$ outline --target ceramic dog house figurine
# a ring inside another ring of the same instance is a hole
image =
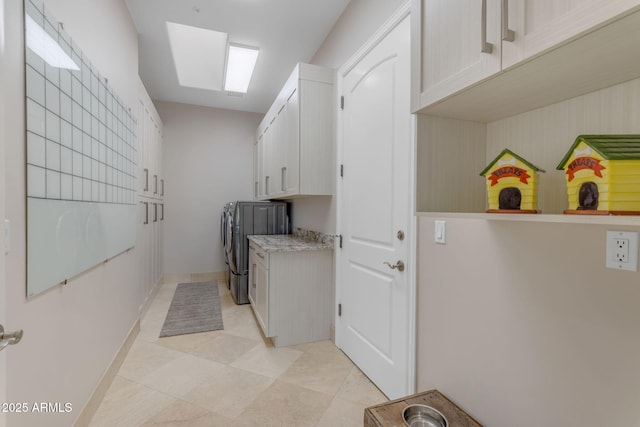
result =
[[[544,171],[508,149],[504,149],[479,175],[487,177],[487,191],[489,208],[486,212],[493,213],[539,213],[537,206],[537,200],[539,173]]]
[[[564,213],[571,214],[589,214],[636,215],[640,214],[640,135],[579,135],[556,169],[565,171],[569,208]]]

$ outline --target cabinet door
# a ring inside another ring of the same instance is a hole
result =
[[[501,7],[500,0],[421,0],[420,9],[421,28],[420,77],[420,103],[424,106],[432,103],[475,83],[500,70],[501,62],[500,29],[500,15]],[[487,43],[482,43],[485,38]]]
[[[299,175],[300,159],[299,155],[300,133],[300,120],[299,91],[296,87],[292,93],[288,96],[283,114],[286,125],[284,140],[284,161],[285,159],[284,169],[281,171],[284,184],[284,191],[286,195],[296,194],[300,191],[299,182],[300,184]]]
[[[258,200],[264,199],[265,192],[264,189],[264,184],[265,180],[264,175],[264,134],[261,134],[254,145],[254,191],[254,198]]]
[[[256,255],[254,247],[250,245],[249,248],[249,262],[248,285],[249,288],[248,293],[248,298],[255,312],[256,310],[256,286],[257,288],[256,279],[256,274],[257,262]]]
[[[269,184],[268,193],[269,197],[278,197],[283,196],[285,192],[284,183],[284,174],[286,159],[287,120],[285,112],[285,104],[282,104],[269,128],[270,134],[268,148],[268,156]]]
[[[504,43],[502,68],[503,69],[543,51],[569,40],[599,25],[624,13],[640,4],[640,0],[501,0],[508,8],[508,20],[502,23],[514,32],[514,38],[513,43]]]
[[[266,336],[270,336],[269,331],[269,302],[268,298],[269,294],[269,276],[268,271],[265,265],[259,261],[256,262],[255,275],[255,282],[256,286],[255,291],[255,310],[256,316]]]
[[[263,138],[263,176],[264,194],[265,198],[272,197],[274,192],[274,177],[273,172],[275,168],[275,142],[277,129],[275,125],[275,116],[273,120],[265,130]]]

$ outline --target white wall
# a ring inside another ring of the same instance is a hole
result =
[[[165,217],[164,228],[165,237],[164,274],[181,274],[219,272],[225,270],[224,257],[220,239],[220,217],[224,203],[235,200],[253,200],[253,145],[256,129],[263,116],[259,114],[225,110],[167,102],[156,102],[156,107],[163,122],[164,132]]]
[[[312,58],[311,63],[337,69],[341,67],[389,18],[395,11],[408,0],[351,0],[323,43]]]
[[[573,426],[640,426],[640,374],[640,273],[605,269],[605,230],[640,230],[640,227],[518,222],[476,219],[447,218],[447,245],[433,244],[434,217],[421,217],[420,222],[418,309],[418,390],[437,388],[486,426],[496,427]]]
[[[77,417],[137,319],[139,302],[137,255],[135,250],[120,256],[73,279],[64,287],[58,286],[30,300],[26,300],[25,146],[23,28],[22,1],[13,0],[5,3],[6,44],[5,59],[2,64],[6,91],[3,95],[4,104],[12,107],[5,109],[6,167],[3,171],[6,178],[6,213],[12,224],[11,252],[7,255],[7,323],[14,329],[24,328],[24,337],[21,343],[6,351],[8,365],[7,402],[70,402],[73,407],[73,412],[61,414],[21,414],[8,417],[9,426],[68,427]],[[127,105],[133,108],[137,106],[137,35],[123,0],[96,0],[89,2],[73,0],[47,0],[47,6],[87,55],[98,67]]]

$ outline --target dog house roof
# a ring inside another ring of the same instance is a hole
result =
[[[557,167],[558,171],[564,169],[570,158],[575,148],[582,142],[588,145],[606,160],[640,160],[640,135],[579,135],[560,163]]]
[[[505,149],[479,174],[483,176],[492,168],[494,164],[506,154],[508,154],[517,159],[526,165],[533,170],[537,172],[545,172],[544,170],[534,165],[515,153],[508,149]]]

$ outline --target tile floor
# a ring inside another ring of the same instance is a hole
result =
[[[220,282],[219,287],[225,330],[163,338],[158,338],[177,283],[163,284],[141,322],[141,330],[102,403],[91,422],[90,427],[169,426],[210,427],[214,426],[247,427],[321,426],[334,427],[363,426],[363,408],[386,401],[385,397],[332,342],[327,341],[277,348],[263,338],[249,305],[238,306],[233,303],[226,285]]]

